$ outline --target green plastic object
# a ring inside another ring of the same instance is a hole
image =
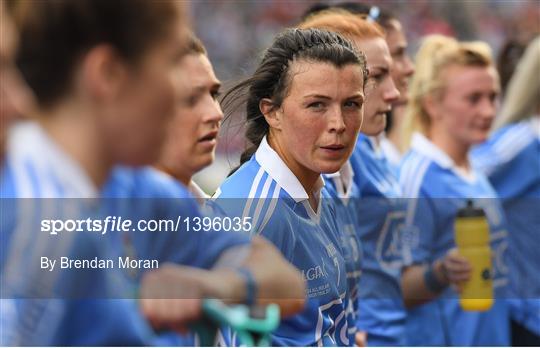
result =
[[[203,312],[203,319],[191,327],[200,336],[200,346],[213,346],[218,328],[225,326],[229,326],[236,332],[241,344],[252,347],[257,346],[271,346],[270,334],[278,327],[280,320],[279,306],[272,304],[265,306],[255,306],[249,307],[245,305],[226,305],[222,301],[214,299],[205,299],[202,304]]]

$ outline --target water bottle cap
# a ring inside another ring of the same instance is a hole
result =
[[[458,210],[457,215],[458,218],[477,217],[485,217],[485,213],[483,209],[480,207],[476,207],[474,206],[474,202],[470,199],[469,199],[466,206]]]

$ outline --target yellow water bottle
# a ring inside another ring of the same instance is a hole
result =
[[[464,283],[460,297],[460,305],[464,310],[473,311],[486,311],[490,309],[493,304],[493,297],[492,270],[489,225],[484,210],[479,207],[475,207],[472,200],[467,200],[467,206],[458,211],[455,221],[455,239],[459,254],[465,257],[470,263],[472,267],[472,272],[470,280]]]

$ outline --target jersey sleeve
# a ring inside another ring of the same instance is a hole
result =
[[[250,240],[246,235],[232,231],[224,231],[223,224],[217,223],[217,219],[223,219],[219,216],[205,216],[194,199],[186,188],[176,181],[153,169],[144,169],[118,181],[114,185],[123,190],[115,193],[112,204],[121,216],[129,217],[137,223],[142,221],[144,225],[136,227],[129,237],[131,238],[139,258],[157,259],[162,262],[171,262],[183,265],[208,269],[214,266],[224,252],[236,246],[249,246]],[[150,223],[154,224],[155,229],[149,230]]]
[[[241,231],[249,236],[259,235],[273,243],[282,253],[285,257],[289,259],[293,257],[294,235],[294,227],[297,222],[297,217],[287,205],[284,198],[226,198],[222,196],[215,200],[214,203],[224,214],[232,219],[242,219],[244,227]]]

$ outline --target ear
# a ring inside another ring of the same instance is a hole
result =
[[[85,55],[81,64],[80,86],[87,95],[94,100],[103,101],[116,100],[123,89],[128,77],[128,67],[126,62],[121,59],[113,48],[109,45],[100,45],[93,48]]]
[[[281,130],[282,111],[281,108],[277,108],[274,104],[272,100],[268,98],[263,98],[259,104],[259,108],[261,112],[265,118],[270,127],[279,130]]]
[[[440,96],[439,96],[432,94],[428,94],[427,96],[423,98],[422,105],[425,110],[428,114],[430,119],[438,119],[440,114],[439,110]]]

